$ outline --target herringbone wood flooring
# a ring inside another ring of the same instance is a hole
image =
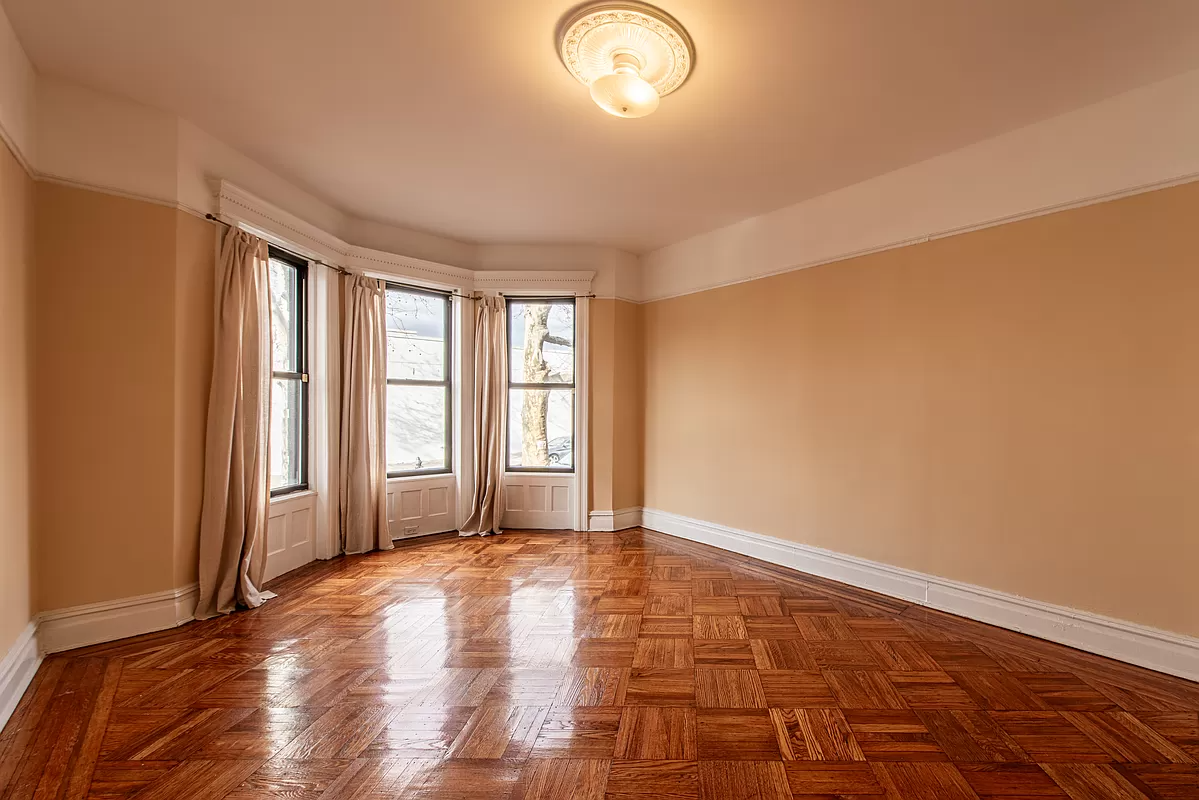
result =
[[[275,583],[279,598],[254,611],[48,658],[0,739],[0,799],[187,800],[439,798],[633,800],[700,798],[995,798],[1199,799],[1199,685],[1100,658],[655,533],[635,530],[613,534],[512,533],[494,539],[429,539],[388,552],[313,564]]]

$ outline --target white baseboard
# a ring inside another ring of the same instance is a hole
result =
[[[1147,668],[1199,681],[1199,639],[1087,612],[1059,606],[827,550],[648,508],[641,512],[644,527],[869,590]]]
[[[37,645],[37,621],[30,621],[0,662],[0,731],[4,728],[34,676],[41,661]]]
[[[73,607],[41,613],[38,620],[38,637],[42,653],[54,653],[176,627],[193,619],[198,597],[198,584],[156,593]]]
[[[592,511],[589,515],[589,530],[598,532],[617,531],[637,527],[641,524],[641,507],[632,507],[613,511],[607,510]]]

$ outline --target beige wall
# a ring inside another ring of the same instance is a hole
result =
[[[1193,635],[1199,634],[1199,227],[1199,183],[645,305],[646,367],[645,506]]]
[[[36,555],[41,609],[52,609],[172,589],[174,328],[174,211],[165,207],[47,183],[37,184],[37,277],[35,283],[35,452]]]
[[[39,609],[48,610],[166,590],[194,582],[203,453],[203,420],[211,358],[212,230],[207,224],[167,207],[41,182],[36,189],[35,371],[34,496]]]
[[[590,306],[590,449],[591,510],[617,510],[641,505],[642,420],[641,371],[642,364],[641,307],[625,301],[595,298]]]
[[[612,510],[612,482],[615,374],[615,346],[614,333],[616,300],[596,299],[591,301],[589,312],[590,327],[588,331],[590,379],[589,437],[590,459],[590,510]]]
[[[613,418],[613,460],[611,472],[612,492],[612,508],[616,510],[643,505],[642,445],[644,436],[643,416],[644,400],[642,383],[643,351],[642,306],[620,300],[612,302],[614,309],[614,375],[612,408]]]
[[[1199,491],[1199,231],[1199,183],[812,269],[644,305],[597,298],[591,308],[592,509],[652,507],[1186,633],[1199,634]],[[6,381],[0,415],[6,477],[0,498],[3,591],[0,636],[14,638],[34,610],[59,608],[169,589],[194,582],[211,343],[213,228],[174,209],[51,184],[33,185],[9,156],[0,159],[0,219],[4,286],[20,286],[39,264],[29,290],[2,295],[0,357],[6,375],[20,375],[33,364],[31,387]],[[21,490],[32,391],[33,509]],[[28,521],[32,513],[37,587],[30,589]]]
[[[199,525],[202,502],[206,422],[213,353],[215,257],[216,229],[212,224],[189,214],[176,212],[175,216],[176,234],[175,337],[175,401],[174,587],[182,587],[197,580]]]
[[[5,145],[0,144],[0,376],[0,495],[0,656],[5,655],[33,616],[33,572],[31,552],[30,444],[30,405],[32,385],[30,353],[32,318],[30,298],[33,261],[34,215],[34,183]]]

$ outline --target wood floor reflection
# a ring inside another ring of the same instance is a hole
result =
[[[1199,685],[1126,665],[655,533],[634,530],[612,534],[511,533],[490,539],[435,538],[387,552],[310,565],[272,584],[279,597],[258,610],[47,658],[0,739],[0,800],[287,798],[291,800],[422,798],[645,800],[652,798],[1004,798],[1199,799]]]

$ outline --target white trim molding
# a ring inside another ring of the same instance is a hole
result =
[[[176,627],[192,620],[198,599],[198,584],[150,594],[44,612],[38,618],[38,639],[42,653],[54,653]]]
[[[617,531],[637,527],[641,525],[642,510],[639,506],[614,510],[599,510],[591,511],[589,517],[589,530],[597,532]]]
[[[650,302],[718,288],[1161,189],[1199,179],[1199,72],[1192,70],[821,195],[685,239],[641,256],[641,301]]]
[[[225,180],[216,186],[220,218],[312,259],[322,261],[384,279],[399,279],[416,285],[467,292],[478,291],[486,293],[507,292],[583,295],[590,293],[596,273],[590,270],[474,270],[353,245],[318,227]]]
[[[4,728],[34,676],[42,660],[37,648],[37,620],[29,622],[0,662],[0,731]]]
[[[642,512],[642,524],[646,528],[869,590],[1139,666],[1193,680],[1199,680],[1199,639],[940,577],[646,507]]]
[[[469,244],[429,235],[445,245],[421,250],[455,266],[353,245],[351,241],[373,242],[380,246],[406,248],[388,235],[364,234],[364,230],[391,230],[402,243],[415,232],[346,215],[169,112],[150,109],[57,79],[32,81],[32,70],[17,68],[25,73],[23,95],[0,112],[0,136],[31,177],[167,206],[198,215],[211,210],[328,262],[441,286],[462,287],[490,269],[593,265],[602,272],[593,285],[599,296],[644,303],[706,290],[1199,180],[1199,70],[1193,69],[865,180],[638,255],[608,248],[580,245]],[[120,156],[136,162],[134,169],[113,170],[104,152],[88,150],[95,137],[73,136],[54,160],[34,148],[33,109],[56,97],[54,123],[83,130],[101,106],[108,124],[125,119],[151,136],[163,135],[143,160],[132,153],[124,137],[114,137]],[[310,223],[225,181],[211,181],[218,174],[261,188],[289,208],[303,208],[324,227]],[[173,149],[175,165],[161,163],[164,148]],[[29,65],[22,52],[15,63]]]
[[[349,245],[337,237],[302,219],[225,180],[219,180],[215,185],[219,217],[264,237],[276,244],[299,250],[302,256],[341,264],[348,252]]]
[[[572,270],[534,271],[522,270],[520,271],[479,271],[473,273],[473,288],[477,291],[488,293],[519,293],[532,296],[545,295],[559,296],[564,295],[587,295],[591,290],[596,272],[588,270]]]
[[[590,407],[590,298],[583,296],[576,299],[575,339],[576,357],[574,402],[574,446],[573,461],[575,468],[572,503],[572,526],[575,531],[586,531],[589,527],[590,477],[590,430],[591,426]],[[588,289],[594,273],[590,273],[586,279]]]

